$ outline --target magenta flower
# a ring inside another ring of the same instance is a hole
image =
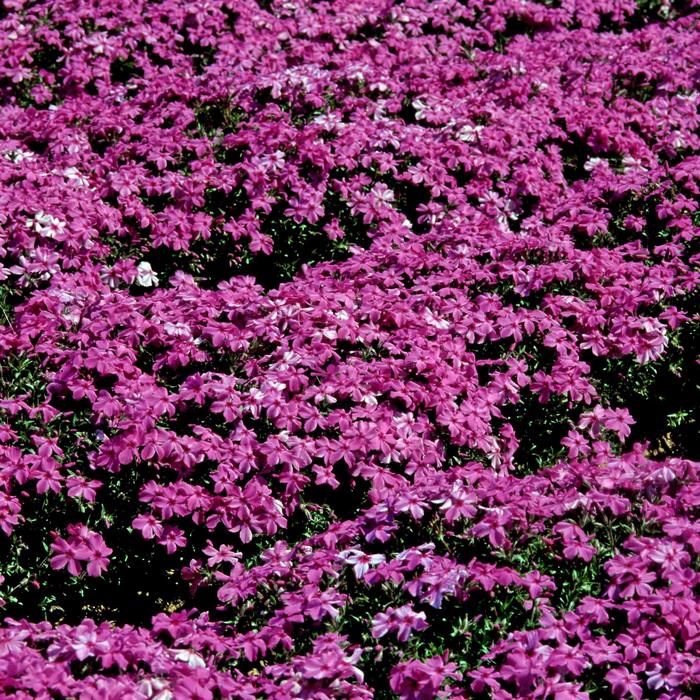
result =
[[[184,532],[178,527],[170,525],[164,525],[162,532],[157,538],[157,542],[165,547],[168,554],[173,554],[177,549],[185,546],[187,542]]]
[[[60,538],[57,533],[51,533],[54,540],[51,546],[52,550],[57,553],[51,560],[51,567],[58,570],[64,568],[75,577],[82,572],[82,562],[87,562],[87,572],[89,576],[99,576],[106,570],[109,563],[109,556],[112,552],[111,548],[107,547],[101,535],[90,530],[83,524],[68,525],[69,539]]]
[[[304,589],[312,595],[306,600],[303,605],[304,612],[313,620],[319,620],[326,616],[336,619],[340,613],[340,607],[345,604],[345,596],[336,592],[332,589],[324,591],[314,590],[314,586],[308,586]]]
[[[94,480],[89,480],[77,475],[66,478],[66,483],[68,496],[75,498],[80,498],[92,503],[95,501],[97,489],[103,486],[102,481]]]
[[[86,546],[80,542],[68,541],[60,537],[56,533],[52,533],[53,541],[51,548],[56,554],[51,558],[50,563],[51,567],[57,570],[66,568],[68,572],[74,576],[78,576],[82,570],[81,562],[86,560],[92,555]]]
[[[643,690],[636,675],[624,667],[618,667],[610,670],[605,677],[609,684],[613,693],[617,697],[622,697],[630,694],[635,700],[639,700],[643,695]]]
[[[390,686],[393,692],[397,693],[402,700],[433,700],[444,682],[448,679],[460,680],[461,676],[456,670],[455,664],[447,662],[447,653],[443,657],[437,656],[431,658],[424,662],[415,660],[398,664],[391,672],[390,679]]]
[[[102,537],[96,533],[91,533],[86,540],[86,547],[88,552],[87,561],[87,573],[91,576],[100,576],[107,569],[109,562],[109,556],[114,551],[107,546]]]
[[[155,537],[160,537],[163,531],[163,527],[158,519],[151,514],[144,514],[136,517],[132,522],[132,527],[136,530],[140,530],[145,539],[152,539]]]
[[[398,608],[388,608],[386,613],[379,613],[374,617],[372,625],[372,636],[375,638],[380,638],[389,633],[396,633],[398,641],[405,642],[409,639],[413,631],[420,631],[428,627],[425,613],[421,612],[416,613],[410,605],[405,605]]]
[[[210,540],[208,540],[208,546],[201,551],[208,556],[207,565],[211,567],[223,562],[233,563],[239,561],[242,556],[240,552],[236,552],[231,546],[222,544],[217,548],[214,547]]]

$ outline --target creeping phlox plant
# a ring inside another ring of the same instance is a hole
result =
[[[697,0],[327,0],[3,0],[0,4],[0,367],[0,693],[15,698],[241,699],[644,698],[687,700],[700,695],[700,451],[697,440],[700,421],[700,17]]]

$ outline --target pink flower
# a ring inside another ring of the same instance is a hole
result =
[[[152,539],[155,537],[160,537],[163,531],[163,526],[157,518],[151,514],[143,514],[136,517],[132,522],[132,527],[136,530],[140,530],[145,539]]]
[[[165,525],[157,540],[159,544],[164,545],[168,554],[172,554],[179,548],[184,547],[187,543],[184,533],[180,528],[170,525]]]
[[[574,430],[569,430],[567,436],[561,440],[561,444],[568,448],[568,455],[571,460],[581,455],[584,456],[590,454],[591,449],[589,444],[582,434]]]
[[[88,551],[87,562],[87,573],[91,576],[100,576],[107,569],[109,562],[109,556],[114,551],[107,546],[102,537],[96,533],[91,533],[88,537],[86,543],[86,547]]]
[[[580,647],[576,646],[572,647],[565,643],[561,643],[555,648],[549,658],[548,663],[552,668],[558,669],[575,677],[580,676],[588,665],[587,660]]]
[[[643,690],[636,675],[624,667],[617,667],[612,669],[606,674],[605,678],[610,685],[611,690],[616,697],[622,697],[629,694],[636,700],[640,700],[643,695]]]
[[[81,561],[87,560],[90,556],[90,552],[84,544],[79,544],[71,542],[59,537],[57,533],[51,533],[54,540],[50,547],[57,554],[50,559],[50,564],[52,568],[58,570],[66,567],[68,572],[74,576],[78,576],[82,570]]]
[[[210,540],[207,540],[208,546],[201,551],[208,556],[207,565],[211,567],[223,562],[233,563],[238,561],[243,557],[241,553],[234,550],[231,546],[222,544],[217,548],[214,547]]]
[[[68,488],[68,496],[75,498],[81,498],[88,502],[94,502],[96,497],[96,490],[102,486],[102,482],[97,480],[88,480],[80,476],[71,476],[66,479],[66,484]]]
[[[320,620],[327,615],[332,619],[336,619],[340,613],[339,608],[345,604],[346,596],[332,589],[324,591],[319,591],[315,586],[311,585],[304,588],[310,595],[304,604],[304,612],[313,620]]]
[[[405,642],[410,638],[412,631],[420,631],[428,627],[425,613],[421,612],[415,613],[410,605],[405,605],[398,608],[388,608],[386,613],[379,613],[374,617],[372,627],[372,637],[379,638],[391,632],[396,632],[398,641]]]
[[[448,497],[439,499],[435,502],[440,504],[440,508],[445,511],[445,519],[450,525],[459,519],[466,519],[473,518],[477,513],[477,509],[475,505],[475,500],[461,484],[454,484]]]
[[[392,669],[390,677],[390,686],[393,692],[397,693],[402,700],[433,700],[437,694],[444,681],[448,679],[460,679],[461,675],[457,673],[455,664],[447,662],[447,653],[443,656],[435,656],[424,662],[417,660],[401,663]]]

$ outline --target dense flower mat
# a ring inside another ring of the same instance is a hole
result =
[[[529,0],[259,0],[4,0],[0,5],[0,575],[0,687],[6,698],[316,698],[693,698],[700,694],[699,482],[700,136],[700,29],[695,1]]]

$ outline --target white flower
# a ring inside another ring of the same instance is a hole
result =
[[[680,132],[675,132],[675,137],[672,142],[672,146],[676,149],[681,149],[686,146],[686,142],[683,136]]]
[[[17,163],[21,162],[25,160],[34,160],[34,154],[30,151],[26,151],[22,149],[14,149],[3,152],[3,158],[12,162]]]
[[[372,194],[377,202],[384,204],[388,204],[394,201],[395,197],[394,192],[382,183],[378,183],[370,190],[370,194]]]
[[[167,684],[163,679],[156,678],[155,678],[141,680],[137,689],[147,697],[156,700],[170,700],[173,696],[172,692],[168,689]]]
[[[479,132],[483,130],[483,126],[479,125],[473,126],[469,125],[465,125],[458,131],[457,136],[460,140],[467,142],[471,142],[475,141],[477,136],[478,136]]]
[[[75,167],[70,167],[64,169],[62,173],[66,179],[76,181],[79,185],[84,186],[88,186],[89,182],[87,178],[80,173]]]
[[[40,211],[35,214],[33,218],[26,220],[25,225],[30,228],[33,228],[38,234],[47,238],[54,238],[65,229],[66,223],[49,214]]]
[[[159,281],[149,262],[143,261],[137,265],[137,274],[136,283],[140,286],[146,287],[157,286]]]
[[[385,562],[385,557],[381,554],[367,554],[358,549],[353,548],[343,551],[338,555],[341,560],[348,565],[352,565],[356,578],[361,579],[369,571],[372,566]]]
[[[427,323],[432,326],[436,328],[441,330],[445,330],[450,327],[450,323],[445,319],[441,319],[435,316],[433,312],[429,309],[425,309],[424,314],[424,318]]]
[[[188,325],[182,322],[166,322],[163,327],[165,333],[173,337],[184,339],[188,339],[192,337],[191,329]]]
[[[205,668],[206,664],[204,660],[201,656],[190,650],[184,649],[180,649],[174,651],[174,659],[178,661],[184,661],[191,668]]]
[[[604,162],[604,159],[597,157],[590,157],[584,164],[584,168],[587,172],[591,172],[595,167]]]
[[[427,105],[422,99],[418,98],[412,101],[412,106],[415,111],[416,119],[422,119],[425,115],[426,111],[429,109]]]

